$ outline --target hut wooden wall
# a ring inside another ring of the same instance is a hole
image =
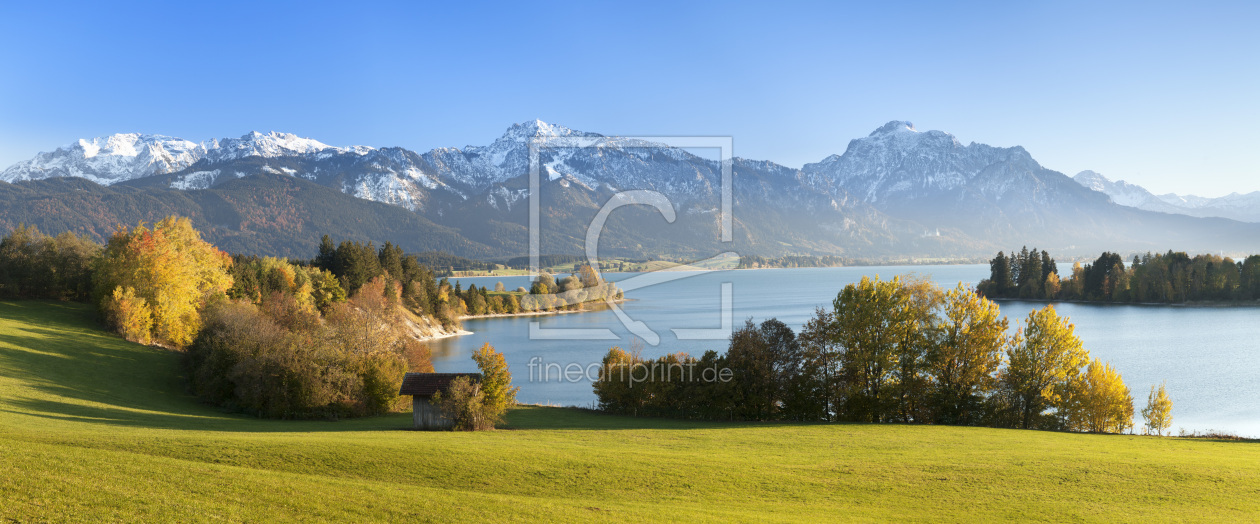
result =
[[[432,430],[449,429],[453,427],[453,421],[444,416],[438,408],[431,403],[429,398],[413,396],[413,423],[415,428],[419,429]]]

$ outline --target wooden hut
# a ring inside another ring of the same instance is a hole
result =
[[[480,381],[481,377],[480,373],[406,373],[399,394],[413,396],[413,423],[415,428],[428,430],[449,429],[453,426],[453,421],[444,416],[436,405],[432,404],[432,397],[439,392],[445,392],[451,382],[460,377],[468,377],[474,381]]]

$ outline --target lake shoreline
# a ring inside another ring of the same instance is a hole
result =
[[[1201,308],[1226,308],[1249,307],[1260,307],[1260,301],[1203,301],[1168,303],[1164,302],[1112,302],[1071,299],[1052,299],[1008,298],[1004,297],[1000,298],[985,297],[997,303],[1012,302],[1047,303],[1051,304],[1062,303],[1085,305],[1126,306],[1160,307]]]
[[[552,311],[537,311],[531,312],[510,314],[468,315],[459,317],[459,321],[471,320],[542,316],[547,316],[593,312],[606,310],[610,308],[604,307],[587,309]],[[444,333],[440,335],[436,335],[420,338],[421,341],[425,342],[475,334],[475,332],[461,328],[457,331]],[[623,298],[612,302],[619,304],[633,301],[633,299]]]
[[[496,318],[527,317],[534,316],[545,316],[567,314],[590,312],[608,309],[606,307],[595,309],[589,309],[585,308],[574,310],[535,311],[520,313],[504,313],[480,315],[467,315],[459,317],[459,320],[470,320]],[[618,304],[628,302],[634,300],[622,298],[612,302]],[[592,304],[595,302],[586,302],[582,305]],[[604,304],[604,301],[599,302]]]
[[[1243,304],[1153,304],[1136,307],[1097,307],[1095,302],[1034,301],[999,298],[1001,316],[1013,324],[1023,322],[1029,311],[1053,302],[1060,316],[1068,317],[1091,355],[1112,364],[1131,388],[1140,409],[1150,386],[1166,382],[1175,405],[1173,431],[1210,428],[1245,436],[1260,436],[1260,408],[1237,399],[1260,396],[1256,363],[1260,363],[1260,340],[1253,327],[1259,308]],[[635,300],[620,306],[629,319],[642,323],[661,336],[658,344],[644,344],[644,356],[654,357],[680,352],[698,356],[709,350],[727,352],[730,340],[679,340],[672,329],[713,329],[723,323],[721,284],[732,282],[732,327],[739,327],[747,317],[759,322],[774,317],[798,331],[820,307],[828,308],[845,285],[878,273],[882,278],[913,272],[932,276],[933,281],[949,290],[962,281],[971,286],[990,275],[988,264],[908,267],[777,268],[773,271],[713,272],[627,292]],[[477,336],[455,337],[433,342],[435,370],[455,372],[465,369],[470,354],[485,342],[504,349],[508,365],[523,378],[528,377],[531,359],[538,357],[544,362],[591,364],[600,362],[612,344],[626,349],[634,336],[612,311],[588,309],[589,315],[557,315],[540,322],[556,330],[609,329],[618,339],[605,341],[559,338],[531,339],[527,330],[530,320],[466,323]],[[591,385],[535,378],[523,383],[518,401],[585,406],[596,400]],[[479,287],[494,280],[473,280]]]

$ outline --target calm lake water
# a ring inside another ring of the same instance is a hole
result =
[[[1139,412],[1151,385],[1165,381],[1174,405],[1174,430],[1219,430],[1260,437],[1260,307],[1202,307],[1062,304],[1055,304],[1059,314],[1069,316],[1089,353],[1114,365],[1132,390]],[[632,319],[643,322],[661,337],[658,345],[643,345],[643,355],[652,357],[681,351],[697,356],[710,349],[725,351],[726,340],[680,340],[670,329],[712,329],[721,327],[722,283],[730,283],[736,327],[749,317],[758,322],[774,316],[798,330],[818,307],[827,307],[844,286],[867,276],[923,275],[950,289],[960,282],[973,285],[988,275],[988,265],[950,265],[748,270],[707,273],[688,273],[689,277],[628,292],[624,312]],[[474,334],[431,342],[437,372],[476,371],[470,353],[487,341],[503,353],[521,390],[517,400],[527,403],[591,406],[596,400],[582,368],[598,363],[612,345],[628,348],[633,337],[612,310],[560,315],[469,320],[463,325]],[[537,321],[542,328],[608,328],[621,339],[617,340],[530,340],[530,324]],[[528,285],[528,277],[460,278],[463,285],[492,286],[501,280],[508,289]],[[1014,322],[1045,303],[1004,301],[1001,310]],[[567,365],[579,377],[571,381],[558,376]],[[620,282],[635,274],[606,274],[607,279]],[[547,377],[539,364],[553,364]]]

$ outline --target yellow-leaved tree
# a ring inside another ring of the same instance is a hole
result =
[[[1130,390],[1124,383],[1120,374],[1109,364],[1104,363],[1098,359],[1094,359],[1088,366],[1085,372],[1073,385],[1066,411],[1068,430],[1101,433],[1121,433],[1131,427],[1134,413],[1133,401]]]
[[[1148,403],[1141,413],[1146,423],[1145,428],[1147,434],[1153,433],[1159,436],[1163,435],[1164,430],[1168,429],[1172,423],[1171,409],[1173,405],[1166,391],[1166,384],[1161,383],[1157,391],[1153,385],[1148,396]]]
[[[516,403],[516,397],[519,387],[513,387],[511,374],[502,353],[496,351],[489,343],[485,343],[481,348],[474,352],[472,358],[477,364],[481,373],[480,389],[484,396],[483,402],[484,406],[483,417],[492,425],[501,421],[508,408]]]
[[[937,422],[949,424],[974,424],[980,421],[984,400],[996,386],[996,374],[1003,360],[1003,352],[1013,340],[1007,335],[1008,321],[1002,318],[997,304],[977,294],[960,283],[957,288],[946,293],[942,309],[942,318],[938,328],[940,335],[939,341],[927,350],[927,368],[933,379],[932,390]]]
[[[202,239],[188,218],[170,216],[148,228],[143,222],[130,231],[120,227],[109,240],[95,272],[95,296],[110,320],[130,339],[143,342],[151,341],[181,348],[191,343],[201,326],[201,310],[208,300],[224,295],[233,282],[227,270],[232,262],[229,256]],[[143,333],[146,322],[148,333]]]
[[[1083,349],[1081,340],[1074,335],[1074,326],[1064,317],[1059,317],[1051,304],[1042,309],[1031,312],[1027,320],[1027,324],[1018,340],[1008,351],[1008,366],[1003,372],[1000,380],[1014,402],[1019,420],[1018,426],[1026,429],[1041,426],[1043,412],[1054,407],[1060,415],[1066,411],[1073,385],[1079,378],[1088,360],[1087,352]]]

